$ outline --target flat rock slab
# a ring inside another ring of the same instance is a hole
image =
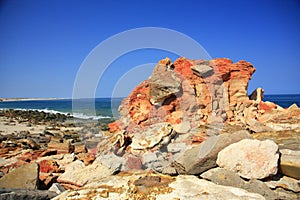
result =
[[[157,200],[174,199],[180,199],[199,200],[203,199],[204,200],[227,199],[253,199],[251,200],[266,199],[260,195],[255,193],[251,193],[239,188],[224,186],[217,185],[211,182],[202,179],[198,179],[196,176],[186,175],[180,175],[175,179],[177,180],[168,185],[173,189],[172,192],[165,194],[161,194],[156,197]]]
[[[257,200],[264,199],[264,197],[255,193],[251,193],[239,188],[223,186],[220,186],[206,180],[200,179],[198,177],[190,175],[180,175],[176,177],[172,177],[167,175],[157,174],[146,172],[136,171],[134,172],[128,172],[108,177],[86,185],[85,187],[75,191],[67,191],[54,198],[54,200],[82,199],[104,199],[108,200],[119,199],[155,199],[159,200],[174,199],[188,200],[209,199],[250,199]]]
[[[54,192],[45,190],[38,190],[20,189],[6,189],[0,188],[0,199],[7,200],[27,200],[32,199],[45,200],[49,200],[53,198],[58,195]]]
[[[297,151],[300,151],[300,133],[299,131],[291,130],[285,130],[281,131],[274,131],[255,133],[252,135],[254,139],[263,140],[269,139],[274,141],[279,147],[281,149],[289,149]]]
[[[202,65],[195,65],[191,67],[192,70],[194,74],[200,77],[205,78],[211,76],[213,73],[213,68],[207,65],[206,65],[200,64]]]
[[[70,184],[81,187],[82,186],[89,182],[91,182],[108,176],[112,174],[113,172],[112,170],[105,166],[100,163],[99,161],[95,160],[92,165],[85,166],[82,162],[77,160],[69,165],[68,167],[67,165],[65,172],[61,175],[59,176],[57,181],[60,183],[65,183]]]
[[[12,171],[4,176],[0,179],[0,188],[11,188],[30,189],[35,189],[37,188],[38,174],[38,164],[34,163],[30,164],[27,164],[20,167]]]
[[[261,141],[257,140],[245,139],[230,145],[221,151],[219,152],[217,162],[218,166],[227,169],[240,175],[241,177],[249,179],[262,179],[276,174],[278,169],[278,163],[279,155],[278,146],[274,142],[270,140]]]
[[[273,180],[266,182],[265,182],[268,187],[272,189],[281,188],[285,189],[289,191],[298,192],[299,194],[300,190],[300,185],[299,180],[285,176],[284,176],[282,177],[281,177],[277,180]]]
[[[257,193],[263,196],[268,200],[272,200],[277,199],[277,195],[263,182],[255,179],[248,181],[244,181],[240,176],[235,173],[230,171],[223,168],[215,168],[207,171],[200,175],[200,177],[205,179],[211,181],[216,184],[226,186],[230,186],[240,188],[248,191],[249,192]]]

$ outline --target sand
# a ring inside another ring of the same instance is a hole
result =
[[[16,120],[11,119],[4,117],[0,117],[0,133],[4,135],[15,133],[19,133],[21,131],[28,131],[31,133],[36,134],[40,133],[47,128],[46,127],[45,125],[34,125],[28,126],[28,123],[20,123]]]

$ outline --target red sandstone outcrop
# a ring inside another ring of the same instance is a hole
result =
[[[207,61],[203,60],[189,60],[185,58],[179,58],[173,63],[167,58],[158,62],[150,77],[137,86],[128,97],[124,99],[119,109],[121,118],[109,125],[111,135],[98,144],[98,158],[102,158],[111,163],[115,161],[121,166],[121,170],[128,170],[139,167],[149,169],[168,174],[196,174],[216,166],[216,155],[224,146],[217,142],[222,134],[226,138],[236,137],[240,130],[246,130],[253,133],[273,132],[287,130],[300,130],[300,109],[295,105],[286,110],[271,102],[262,102],[264,90],[259,87],[248,97],[248,83],[255,70],[251,63],[244,61],[233,63],[230,59],[222,58]],[[200,152],[199,148],[204,150],[203,156],[198,157]],[[235,142],[230,138],[228,145]],[[117,162],[115,156],[120,158]]]
[[[247,128],[255,132],[262,130],[271,130],[260,123],[262,115],[273,110],[283,110],[274,103],[262,102],[263,90],[258,88],[249,99],[247,89],[248,83],[255,70],[251,63],[244,61],[233,63],[230,59],[220,58],[208,61],[200,60],[189,60],[185,58],[179,58],[173,63],[167,58],[158,63],[150,77],[135,88],[128,97],[124,99],[119,109],[121,117],[118,121],[109,124],[110,131],[115,133],[121,130],[126,130],[129,135],[134,133],[137,130],[161,122],[167,122],[174,125],[178,125],[185,124],[189,129],[185,128],[185,132],[199,128],[201,125],[214,124],[221,124],[225,123],[237,125]]]

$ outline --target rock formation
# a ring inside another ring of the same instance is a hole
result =
[[[255,70],[251,63],[244,61],[233,63],[230,59],[221,58],[207,61],[203,60],[189,60],[185,58],[179,58],[173,63],[167,58],[157,64],[149,78],[138,85],[122,103],[119,110],[121,116],[119,120],[109,124],[111,134],[106,137],[98,146],[98,154],[100,158],[109,153],[124,158],[120,163],[122,171],[130,169],[128,162],[134,163],[134,166],[143,169],[153,169],[159,172],[174,174],[195,174],[200,173],[216,165],[216,157],[219,151],[238,140],[228,138],[241,138],[242,134],[232,137],[232,133],[241,130],[246,130],[250,133],[269,131],[277,131],[284,120],[276,120],[280,118],[290,118],[294,120],[286,122],[284,129],[292,129],[299,128],[300,114],[297,108],[284,109],[274,103],[262,101],[264,91],[260,87],[248,97],[247,87],[250,79]],[[218,134],[228,142],[218,142]]]
[[[3,117],[10,117],[13,122],[20,116],[27,123],[37,124],[41,123],[50,126],[41,133],[33,134],[24,131],[17,134],[0,135],[1,144],[0,149],[0,184],[7,189],[0,190],[0,198],[23,198],[25,192],[47,199],[59,194],[55,199],[225,199],[300,199],[299,177],[300,167],[299,161],[300,149],[300,110],[295,104],[285,109],[271,102],[263,102],[263,89],[258,88],[249,97],[247,90],[248,82],[255,70],[251,63],[244,61],[234,63],[230,60],[223,58],[211,60],[189,60],[181,57],[173,63],[167,58],[158,62],[150,77],[138,85],[122,103],[119,108],[120,119],[108,125],[110,132],[102,132],[103,128],[98,122],[86,125],[76,132],[67,125],[69,131],[65,130],[64,122],[68,117],[47,115],[40,113],[25,113],[13,110],[2,112]],[[22,181],[9,181],[29,167],[32,174]],[[21,197],[10,194],[11,187],[19,187]],[[51,190],[42,194],[34,188]]]

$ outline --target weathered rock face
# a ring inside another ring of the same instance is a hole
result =
[[[135,132],[134,136],[132,139],[131,147],[133,150],[137,150],[150,149],[158,145],[168,144],[170,138],[172,138],[172,133],[174,136],[174,132],[171,125],[167,123],[159,123],[153,125],[149,127],[145,130],[143,130]]]
[[[109,125],[111,132],[116,132],[120,130],[125,130],[129,133],[133,133],[135,128],[146,126],[160,122],[168,122],[172,124],[179,124],[186,121],[190,121],[191,129],[196,129],[200,124],[213,123],[220,123],[233,121],[245,124],[243,119],[236,118],[237,115],[242,115],[244,110],[256,104],[256,109],[251,109],[246,112],[251,113],[251,117],[258,115],[257,110],[257,102],[248,98],[247,90],[248,82],[255,70],[251,64],[245,61],[241,61],[234,63],[228,59],[217,59],[209,61],[198,60],[190,60],[183,58],[179,58],[172,64],[168,57],[158,63],[149,79],[143,82],[133,90],[131,94],[124,100],[120,108],[121,119]]]
[[[267,177],[271,175],[275,175],[277,172],[277,167],[279,156],[278,146],[274,142],[270,140],[260,141],[256,140],[245,139],[241,141],[230,145],[221,151],[219,152],[217,162],[219,166],[234,172],[245,178],[250,179],[262,179]]]

